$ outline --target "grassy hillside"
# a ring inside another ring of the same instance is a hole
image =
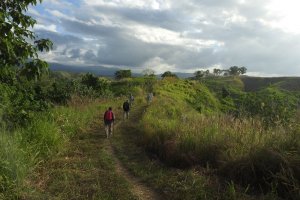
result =
[[[157,83],[154,89],[155,94],[159,97],[157,99],[158,103],[162,103],[166,99],[170,100],[170,102],[167,101],[170,107],[174,107],[187,106],[188,103],[194,108],[201,113],[205,113],[208,114],[213,112],[217,112],[220,108],[220,103],[213,93],[208,89],[205,85],[195,81],[182,80],[173,78],[167,78]],[[175,102],[171,105],[172,100]]]
[[[71,138],[81,129],[87,127],[96,114],[99,107],[98,102],[87,106],[65,107],[58,107],[47,112],[41,113],[36,115],[30,124],[23,128],[17,129],[12,132],[7,132],[2,129],[0,133],[1,138],[0,143],[0,161],[1,165],[0,170],[0,199],[14,199],[22,190],[28,176],[33,173],[35,169],[48,159],[64,150],[70,138]]]
[[[296,199],[300,196],[300,125],[298,78],[280,78],[272,79],[241,77],[210,77],[199,80],[188,80],[173,78],[165,78],[159,81],[154,77],[147,77],[129,78],[116,81],[100,78],[90,74],[73,75],[63,72],[56,72],[49,77],[45,77],[38,82],[9,80],[0,84],[0,89],[3,95],[1,98],[0,115],[2,122],[1,138],[0,197],[15,197],[23,188],[25,181],[37,166],[58,153],[64,150],[68,142],[79,130],[87,126],[89,121],[96,117],[97,110],[103,109],[109,105],[115,105],[126,99],[131,92],[136,97],[135,106],[141,110],[146,101],[147,93],[151,92],[155,95],[153,101],[147,106],[133,125],[138,129],[139,137],[138,145],[142,146],[151,158],[157,158],[166,165],[166,169],[172,167],[180,168],[185,175],[185,169],[200,166],[209,174],[217,178],[226,185],[242,187],[247,194],[272,194],[271,196]],[[175,185],[176,178],[168,185]],[[191,186],[183,183],[182,188]],[[94,104],[96,98],[99,104]]]
[[[290,98],[287,93],[280,92],[275,89],[268,89],[259,93],[248,94],[243,92],[241,82],[237,80],[223,80],[230,83],[229,87],[243,95],[233,97],[242,99],[250,104],[244,106],[253,111],[257,109],[257,112],[252,115],[242,115],[237,118],[220,111],[223,105],[220,99],[203,84],[207,84],[217,92],[217,85],[228,86],[221,83],[222,79],[213,80],[202,83],[172,79],[165,79],[157,84],[155,88],[155,99],[149,107],[141,122],[141,127],[144,133],[143,144],[148,152],[156,155],[163,161],[169,165],[181,168],[200,165],[215,169],[217,174],[223,177],[228,181],[233,181],[246,187],[252,192],[260,190],[278,193],[281,196],[291,198],[299,197],[300,144],[299,123],[292,120],[285,124],[281,123],[282,118],[292,115],[292,119],[296,118],[295,107],[290,107],[286,98]],[[270,100],[274,103],[262,102],[262,100]],[[296,97],[291,104],[295,105]],[[265,125],[272,122],[272,126]],[[258,108],[252,107],[257,104]]]
[[[274,77],[270,78],[262,77],[250,77],[244,76],[240,79],[243,81],[245,87],[245,91],[256,91],[269,86],[272,85],[279,87],[279,88],[291,91],[300,91],[300,77]]]

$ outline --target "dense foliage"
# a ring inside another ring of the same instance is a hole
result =
[[[130,78],[131,76],[131,70],[119,70],[115,72],[115,78],[118,80],[125,78]]]
[[[170,71],[168,71],[164,72],[161,76],[163,78],[167,77],[171,77],[178,78],[176,74],[175,74]]]
[[[20,67],[20,73],[24,75],[29,79],[33,79],[37,80],[41,75],[43,70],[47,69],[47,63],[39,59],[37,52],[46,50],[46,52],[50,50],[52,46],[52,42],[47,39],[37,39],[37,37],[31,29],[35,25],[36,21],[31,17],[25,14],[28,8],[28,6],[37,4],[37,0],[15,1],[6,0],[0,2],[0,67]]]
[[[27,123],[35,111],[43,111],[49,107],[48,102],[45,101],[45,97],[42,92],[37,83],[39,79],[41,79],[48,66],[47,63],[38,58],[38,51],[49,51],[52,46],[52,42],[47,39],[37,39],[37,37],[32,30],[31,30],[36,22],[33,18],[25,14],[29,6],[38,4],[36,0],[16,1],[5,0],[0,2],[0,90],[1,94],[0,105],[0,115],[2,126],[5,126],[10,129],[16,125],[23,125]]]

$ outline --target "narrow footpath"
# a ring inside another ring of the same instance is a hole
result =
[[[119,174],[123,177],[129,182],[132,187],[131,188],[131,192],[141,200],[158,200],[163,199],[160,194],[159,194],[150,187],[144,184],[139,178],[132,175],[120,161],[117,157],[115,153],[115,150],[114,143],[110,142],[110,146],[109,150],[116,163],[115,162],[116,172]],[[130,127],[136,125],[138,121],[142,116],[143,111],[145,107],[139,107],[137,108],[133,107],[136,109],[131,110],[129,119],[123,120],[121,123],[117,124],[116,133],[117,134],[128,134],[129,131],[135,130]]]
[[[114,147],[112,141],[114,137],[107,139],[104,130],[102,121],[96,120],[89,129],[81,131],[77,136],[70,141],[67,151],[47,163],[32,179],[30,183],[35,190],[29,194],[24,194],[23,199],[68,199],[72,199],[76,200],[81,199],[97,199],[101,200],[110,199],[118,199],[123,200],[132,199],[149,200],[153,199],[158,200],[162,198],[151,188],[142,183],[138,178],[131,175],[121,162],[119,161],[114,152]],[[118,129],[122,124],[130,121],[117,120],[115,128],[115,134],[121,134]],[[136,116],[135,120],[142,116]]]

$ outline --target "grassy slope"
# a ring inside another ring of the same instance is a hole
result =
[[[149,159],[143,147],[141,146],[142,134],[139,124],[139,120],[141,117],[143,110],[147,107],[134,107],[134,111],[130,113],[131,119],[118,128],[117,133],[113,141],[113,145],[117,155],[124,165],[129,169],[132,174],[141,178],[146,183],[164,195],[165,199],[212,199],[214,194],[216,188],[210,187],[210,181],[204,178],[194,170],[189,170],[183,171],[170,168],[161,164],[155,159]]]
[[[190,166],[197,164],[205,165],[206,163],[218,170],[218,174],[223,176],[228,180],[234,180],[247,187],[250,183],[252,192],[257,190],[259,185],[261,190],[265,190],[271,187],[282,196],[293,196],[295,199],[299,194],[299,167],[297,167],[299,160],[299,148],[300,144],[299,131],[280,128],[265,130],[263,126],[259,120],[251,119],[234,120],[231,116],[210,114],[212,112],[202,112],[207,115],[202,115],[194,111],[198,104],[190,104],[190,98],[195,99],[193,83],[172,80],[158,85],[156,89],[157,93],[156,100],[148,109],[142,120],[143,138],[142,136],[143,145],[147,150],[156,155],[170,165],[179,167]],[[199,103],[202,108],[211,108],[211,102],[218,102],[208,91],[207,93],[200,90],[199,96],[205,94],[205,101]],[[212,111],[217,109],[202,109]]]
[[[223,151],[221,162],[234,158],[232,162],[222,169],[226,171],[244,173],[235,167],[246,168],[250,165],[261,161],[265,156],[278,159],[276,165],[281,162],[281,154],[278,158],[277,150],[284,149],[292,149],[284,152],[295,159],[295,152],[299,154],[299,138],[290,134],[285,138],[286,131],[264,134],[256,122],[234,123],[231,118],[216,118],[213,113],[219,111],[221,104],[215,97],[217,93],[212,93],[204,86],[193,81],[173,80],[164,80],[155,89],[156,96],[152,105],[148,108],[141,124],[137,126],[138,119],[125,125],[121,130],[132,130],[121,132],[114,142],[115,147],[119,156],[134,174],[140,176],[153,187],[165,194],[168,199],[235,199],[249,198],[239,191],[233,183],[220,184],[210,167],[206,168],[195,168],[187,170],[172,169],[153,160],[149,160],[144,151],[144,147],[153,148],[161,159],[170,160],[176,162],[195,162],[193,152],[197,152],[196,157],[204,155],[203,159],[220,159],[218,150]],[[109,158],[106,144],[101,142],[97,144],[100,139],[98,133],[83,130],[73,141],[67,150],[53,161],[49,162],[49,170],[39,169],[45,179],[40,180],[38,174],[34,183],[38,191],[30,190],[24,193],[24,199],[35,199],[46,198],[67,199],[74,196],[80,199],[91,197],[106,199],[113,199],[123,197],[127,199],[135,198],[129,191],[129,185],[110,168],[114,165],[113,159]],[[74,121],[68,121],[67,113],[62,112],[62,117],[54,122],[60,125],[58,129],[70,133],[74,132],[78,127],[74,127]],[[19,143],[3,134],[2,147],[7,152],[12,152],[14,148],[18,149]],[[19,169],[32,154],[20,155],[10,156],[11,160],[19,158],[20,163],[12,164],[11,169]],[[276,150],[275,154],[269,151],[265,154],[259,147],[271,147]],[[133,86],[133,91],[140,93],[140,88]],[[112,185],[116,183],[122,189],[118,190]],[[252,151],[251,159],[244,155]],[[275,174],[280,178],[285,179],[284,174]],[[51,189],[43,195],[45,187]],[[233,81],[233,87],[240,83]],[[24,178],[29,173],[24,170]],[[253,129],[253,124],[260,129]],[[84,184],[77,179],[82,178]],[[292,164],[297,166],[297,160]],[[267,199],[270,197],[266,196],[261,199]],[[47,148],[40,151],[47,152]],[[50,174],[55,175],[49,179]],[[247,146],[251,138],[252,142]],[[143,146],[135,146],[136,143]],[[140,117],[141,113],[135,115]],[[290,141],[294,141],[293,146]],[[92,142],[92,147],[88,144]],[[86,156],[81,156],[86,152]],[[94,174],[99,174],[95,178]],[[295,187],[295,192],[299,190]],[[214,152],[218,154],[209,154]],[[97,148],[102,150],[96,151]]]
[[[78,133],[83,137],[87,133],[83,131],[89,126],[96,115],[99,115],[99,111],[103,111],[108,107],[108,102],[103,101],[84,104],[72,102],[73,106],[67,107],[58,107],[48,113],[43,113],[37,116],[33,123],[25,129],[18,130],[13,133],[1,133],[0,160],[1,165],[0,168],[0,199],[16,199],[20,198],[27,199],[44,199],[46,198],[67,199],[71,196],[76,194],[81,194],[79,187],[72,188],[75,183],[76,178],[80,177],[85,178],[87,186],[89,182],[89,177],[92,178],[95,173],[84,173],[90,170],[95,170],[94,166],[104,166],[98,172],[99,176],[107,177],[107,179],[97,179],[92,188],[101,185],[105,187],[101,193],[102,197],[108,199],[114,199],[114,195],[118,195],[122,196],[128,193],[126,189],[126,183],[110,171],[113,166],[113,162],[108,155],[104,145],[98,152],[97,146],[89,150],[94,150],[94,156],[99,156],[95,159],[88,159],[88,157],[82,157],[81,152],[89,148],[89,143],[81,143],[76,139],[80,139]],[[111,186],[118,182],[126,192],[119,191],[115,188],[105,186],[111,180]],[[48,193],[43,190],[47,188],[51,190]],[[112,191],[111,193],[103,192],[108,190]],[[74,160],[69,160],[69,157],[74,158]],[[91,133],[92,138],[95,134]],[[78,142],[73,144],[74,140]],[[77,138],[71,140],[75,136]],[[76,154],[77,149],[79,153]],[[98,116],[97,118],[103,119]]]
[[[130,191],[130,187],[124,178],[115,172],[115,163],[109,151],[109,140],[106,139],[103,128],[102,121],[96,120],[91,127],[82,131],[72,139],[66,151],[62,154],[49,161],[45,167],[41,168],[31,184],[35,186],[36,190],[34,193],[25,195],[23,199],[96,199],[110,200],[119,199],[137,199]],[[96,118],[101,118],[100,116]]]
[[[122,162],[130,171],[134,175],[141,178],[146,183],[164,195],[164,199],[187,199],[191,200],[196,199],[220,199],[224,200],[239,199],[276,199],[272,195],[261,197],[258,196],[252,197],[244,193],[244,189],[240,188],[233,183],[220,181],[210,168],[208,168],[197,166],[186,169],[173,168],[160,162],[157,156],[150,154],[145,150],[144,135],[144,130],[140,123],[141,116],[145,114],[144,111],[148,109],[147,106],[136,105],[133,112],[131,114],[131,119],[118,128],[116,136],[113,141],[113,145],[117,155]]]
[[[300,78],[298,77],[274,77],[270,78],[258,77],[249,77],[245,76],[241,78],[241,79],[245,85],[245,91],[256,91],[270,85],[275,85],[279,87],[280,88],[291,91],[300,91]]]

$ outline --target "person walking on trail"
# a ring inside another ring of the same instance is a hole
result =
[[[132,106],[134,101],[134,97],[131,93],[129,97],[130,106]]]
[[[123,108],[124,114],[123,118],[126,119],[130,118],[129,117],[130,105],[127,99],[123,104]]]
[[[112,110],[112,107],[109,107],[104,114],[104,118],[105,130],[107,138],[109,138],[109,136],[112,136],[113,132],[113,126],[115,118],[114,114]]]
[[[152,102],[153,94],[154,93],[149,92],[151,93],[148,93],[147,97],[147,101],[148,105]]]

